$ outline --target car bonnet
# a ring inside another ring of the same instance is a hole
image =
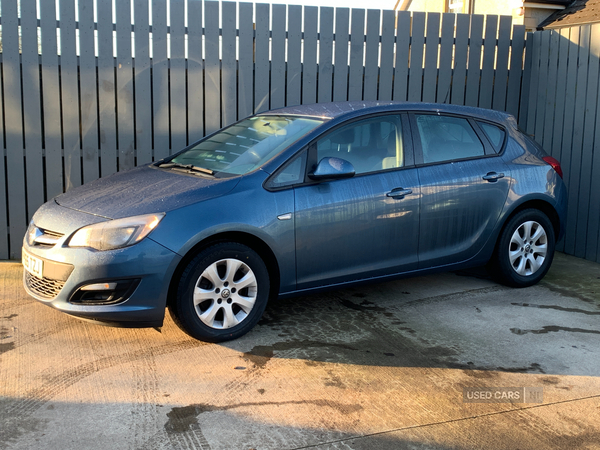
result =
[[[239,181],[241,177],[229,178],[209,178],[199,175],[193,175],[183,174],[150,166],[144,166],[96,180],[74,189],[55,198],[56,203],[64,207],[110,219],[114,219],[151,213],[166,212],[180,208],[211,198],[217,197],[225,194],[233,189]]]

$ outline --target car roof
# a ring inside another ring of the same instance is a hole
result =
[[[433,103],[421,103],[398,101],[348,101],[346,102],[332,102],[290,106],[263,112],[258,115],[291,115],[329,119],[340,118],[344,116],[353,116],[378,112],[392,111],[436,112],[465,115],[517,127],[516,120],[508,113],[492,110],[467,106]]]

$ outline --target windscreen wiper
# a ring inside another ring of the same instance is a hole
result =
[[[189,172],[198,172],[209,175],[214,176],[215,171],[208,169],[190,164],[184,164],[178,163],[169,162],[163,163],[158,165],[158,167],[167,169],[171,168],[176,169],[183,169]]]

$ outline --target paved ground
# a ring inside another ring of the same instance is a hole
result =
[[[559,254],[549,274],[540,285],[519,291],[503,287],[473,273],[435,275],[282,301],[271,305],[259,326],[244,338],[220,346],[193,341],[167,319],[161,333],[153,329],[117,329],[88,324],[55,311],[27,297],[20,286],[21,265],[6,263],[0,264],[0,449],[302,449],[600,449],[600,265]],[[464,388],[542,388],[543,398],[528,397],[528,403],[466,403],[462,394]]]

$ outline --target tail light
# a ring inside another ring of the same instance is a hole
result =
[[[563,178],[563,174],[561,166],[559,161],[551,156],[547,156],[542,158],[546,163],[550,165],[561,178]]]

